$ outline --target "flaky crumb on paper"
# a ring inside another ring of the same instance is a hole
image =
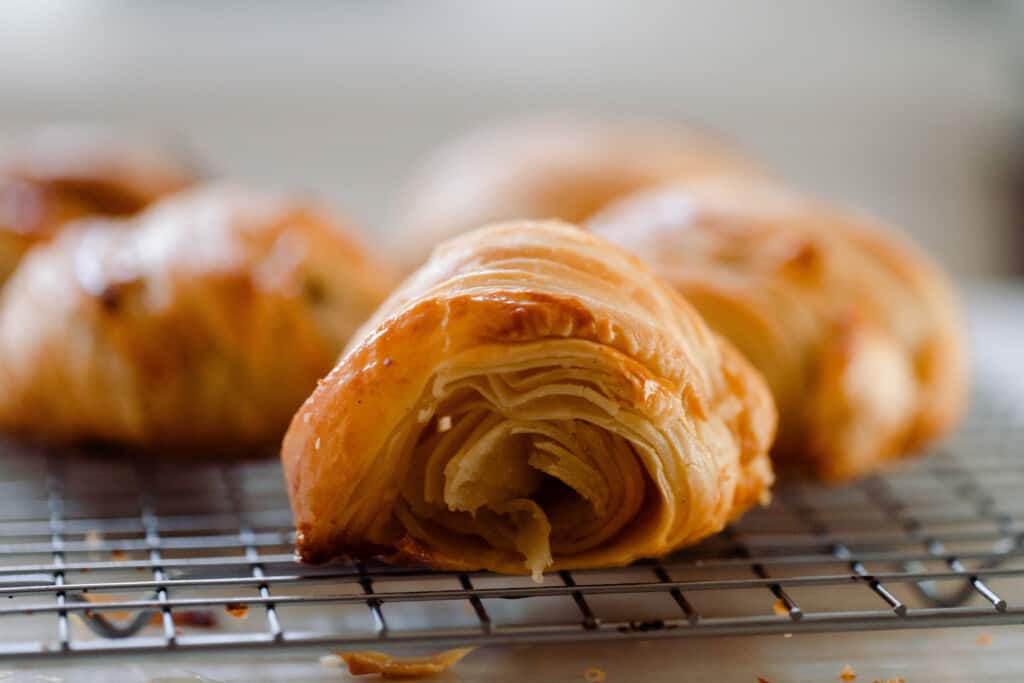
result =
[[[988,634],[982,634],[978,635],[976,639],[976,644],[981,645],[990,645],[993,641],[992,637]]]
[[[847,663],[842,669],[839,674],[839,679],[843,681],[851,681],[856,680],[857,676],[852,667]]]
[[[330,654],[319,657],[319,662],[322,667],[329,668],[340,668],[344,665],[344,661],[338,654]]]
[[[387,677],[416,677],[441,673],[448,670],[476,648],[469,647],[452,649],[420,657],[398,657],[375,651],[364,651],[337,653],[348,667],[349,673],[354,676],[377,674]]]
[[[602,669],[595,667],[589,667],[584,672],[584,679],[589,683],[602,683],[606,678],[606,674]]]

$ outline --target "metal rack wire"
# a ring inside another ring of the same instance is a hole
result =
[[[174,463],[30,451],[0,444],[0,602],[0,657],[320,644],[339,649],[417,642],[438,647],[454,644],[708,636],[712,635],[913,628],[1024,622],[1024,501],[1017,494],[1024,485],[1024,422],[1015,404],[978,400],[971,423],[935,454],[896,471],[841,489],[823,489],[803,482],[782,485],[769,508],[755,512],[707,543],[668,558],[611,571],[559,572],[538,585],[525,578],[466,573],[444,573],[367,563],[306,567],[293,563],[290,517],[277,463]]]

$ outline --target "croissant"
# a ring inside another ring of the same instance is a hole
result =
[[[636,120],[605,120],[563,115],[533,116],[484,127],[441,148],[419,170],[405,195],[396,226],[404,245],[400,256],[409,270],[421,264],[437,242],[490,222],[521,219],[560,219],[577,224],[612,200],[642,188],[676,179],[723,172],[765,174],[764,170],[719,139],[702,132]]]
[[[53,442],[110,442],[132,446],[232,450],[270,444],[281,438],[291,416],[322,375],[329,371],[351,333],[371,314],[392,286],[387,271],[322,211],[304,201],[214,185],[180,193],[129,219],[90,220],[66,229],[51,243],[32,249],[0,295],[0,429]]]
[[[192,169],[165,152],[131,140],[105,129],[79,126],[52,126],[37,130],[25,140],[0,154],[0,284],[9,277],[26,251],[35,244],[47,241],[66,223],[84,216],[115,216],[135,213],[154,201],[194,182],[195,176]]]
[[[696,306],[710,326],[733,342],[766,376],[779,410],[781,424],[773,455],[779,460],[830,481],[845,480],[870,472],[892,458],[914,451],[954,427],[964,410],[967,381],[964,324],[950,282],[922,252],[864,215],[817,201],[764,180],[724,176],[690,181],[641,192],[610,206],[589,221],[589,229],[639,255]]]
[[[659,555],[711,535],[766,495],[773,476],[766,453],[774,433],[776,414],[764,381],[729,344],[710,332],[693,309],[637,259],[574,226],[553,222],[516,223],[486,227],[439,246],[428,263],[394,292],[357,336],[344,357],[296,414],[283,442],[282,458],[297,528],[297,549],[304,560],[374,555],[441,568],[539,574],[546,569],[623,565],[639,557]]]

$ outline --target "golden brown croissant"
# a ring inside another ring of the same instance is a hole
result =
[[[967,382],[962,320],[950,283],[923,253],[863,215],[822,203],[762,180],[733,177],[695,180],[642,192],[608,207],[589,222],[590,229],[638,254],[696,306],[710,326],[731,340],[766,375],[779,409],[780,427],[774,454],[830,480],[842,480],[871,471],[886,460],[912,451],[955,426],[964,408]]]
[[[0,295],[0,428],[47,440],[116,442],[142,446],[240,449],[279,440],[297,407],[333,364],[352,331],[370,315],[392,285],[386,271],[318,209],[300,201],[216,185],[179,194],[128,220],[94,220],[65,229],[54,241],[31,251]]]
[[[76,126],[55,126],[40,129],[25,140],[0,154],[0,284],[8,278],[27,249],[33,245],[50,240],[59,228],[71,220],[85,216],[117,216],[135,213],[154,201],[193,183],[194,173],[187,166],[159,150],[136,143],[105,129]]]
[[[622,565],[640,557],[657,556],[716,532],[765,495],[773,477],[766,453],[775,429],[775,411],[762,377],[726,342],[710,332],[693,309],[640,262],[606,242],[565,223],[497,224],[440,245],[429,262],[401,287],[353,339],[355,344],[294,417],[284,442],[282,457],[298,531],[298,551],[311,562],[339,555],[384,555],[440,567],[538,574],[545,569]]]
[[[642,188],[674,179],[724,172],[763,174],[763,170],[721,141],[704,133],[636,120],[596,120],[562,115],[529,118],[483,128],[442,148],[419,170],[407,195],[397,225],[403,241],[403,259],[409,269],[421,264],[437,242],[490,222],[520,219],[559,219],[577,224],[612,200]]]

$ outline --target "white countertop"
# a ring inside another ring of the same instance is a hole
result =
[[[603,644],[560,644],[483,648],[470,655],[448,673],[425,679],[434,682],[540,683],[583,682],[587,668],[597,667],[606,673],[605,683],[679,683],[756,683],[759,676],[771,683],[815,683],[840,680],[838,674],[847,663],[857,675],[857,683],[901,677],[909,683],[963,683],[970,681],[1017,683],[1024,679],[1024,626],[869,633],[742,637]],[[133,683],[225,682],[328,681],[375,680],[371,677],[350,677],[345,670],[322,667],[318,658],[327,652],[315,649],[294,649],[273,653],[241,652],[180,656],[161,656],[72,660],[55,663],[30,662],[28,668],[0,667],[0,671],[13,671],[12,678],[0,680],[76,683],[124,682]]]

